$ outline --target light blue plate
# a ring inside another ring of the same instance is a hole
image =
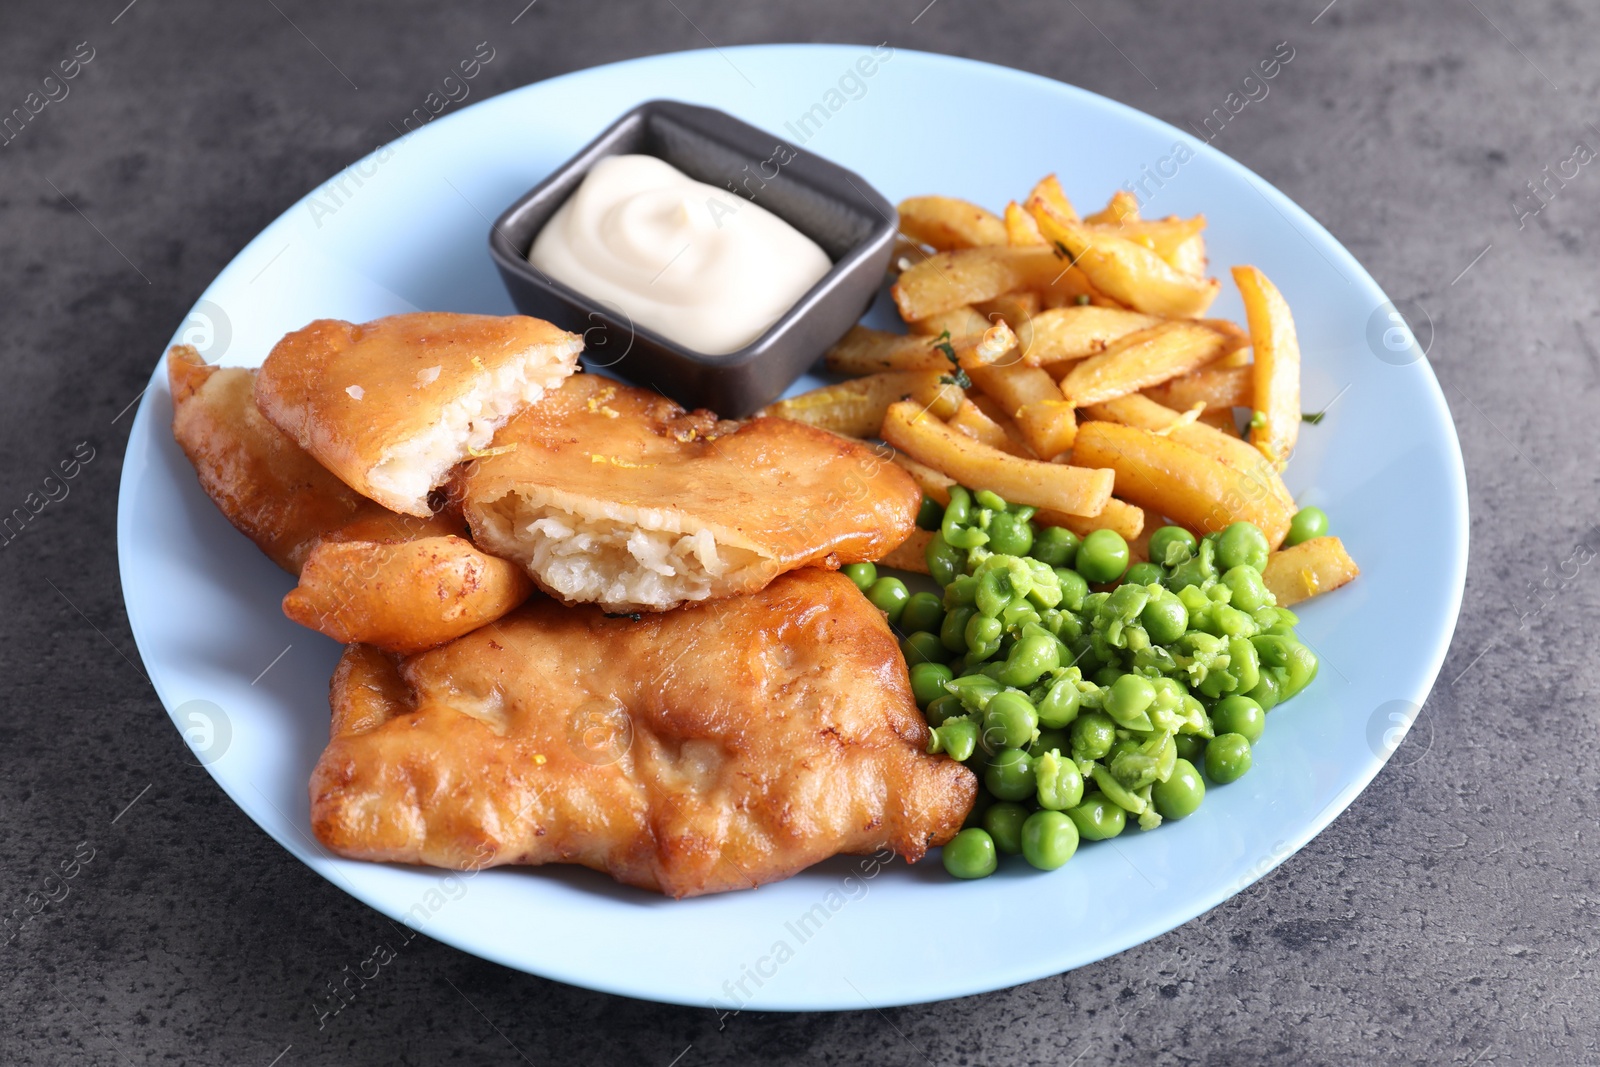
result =
[[[1243,319],[1226,267],[1252,262],[1274,279],[1294,308],[1305,356],[1305,408],[1333,405],[1322,424],[1305,428],[1287,480],[1302,501],[1323,506],[1364,572],[1354,585],[1305,607],[1301,632],[1323,659],[1311,690],[1275,712],[1247,778],[1211,792],[1201,811],[1184,822],[1086,847],[1064,869],[1043,875],[1014,860],[983,882],[954,883],[933,858],[913,868],[842,858],[760,890],[674,902],[577,870],[489,870],[474,877],[332,859],[309,837],[307,780],[328,733],[327,685],[339,647],[285,620],[277,603],[292,583],[216,513],[169,435],[171,400],[160,365],[132,429],[122,481],[118,541],[126,606],[143,658],[165,707],[232,800],[296,857],[370,906],[436,939],[514,968],[601,990],[681,1004],[768,1009],[845,1009],[934,1000],[991,990],[1071,969],[1155,937],[1227,899],[1297,850],[1349,805],[1392,751],[1434,682],[1457,619],[1467,555],[1464,469],[1451,420],[1433,374],[1371,277],[1320,225],[1260,178],[1179,130],[1077,88],[999,67],[900,50],[857,67],[872,50],[853,46],[766,46],[668,55],[602,67],[526,87],[445,116],[352,167],[270,224],[214,281],[179,334],[226,364],[259,365],[276,338],[318,316],[360,320],[417,309],[512,313],[485,247],[489,220],[618,115],[643,100],[662,96],[717,106],[860,172],[892,200],[919,193],[948,193],[998,208],[1053,170],[1077,204],[1099,205],[1116,187],[1150,173],[1175,175],[1146,188],[1149,214],[1206,214],[1211,261],[1226,285],[1214,313]],[[1002,115],[1024,116],[1031,136],[1017,137]],[[938,933],[959,916],[959,948]]]

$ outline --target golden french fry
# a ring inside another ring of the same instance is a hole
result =
[[[1100,211],[1084,217],[1083,222],[1089,225],[1115,225],[1139,220],[1139,211],[1137,198],[1125,190],[1117,190],[1112,196],[1106,207]]]
[[[1001,220],[991,212],[975,204],[957,198],[940,196],[918,196],[905,199],[898,206],[900,231],[913,240],[941,251],[1006,244],[1006,230]]]
[[[1003,219],[1008,244],[1015,247],[1046,245],[1045,241],[1032,217],[1016,201],[1010,201],[1004,210]]]
[[[1008,365],[1019,361],[1016,336],[1002,319],[996,322],[983,334],[976,337],[968,336],[953,343],[959,365],[967,370],[977,367],[996,364]]]
[[[1213,458],[1152,431],[1099,420],[1080,426],[1073,451],[1074,463],[1115,471],[1115,489],[1120,497],[1170,518],[1190,529],[1203,532],[1219,531],[1235,521],[1250,521],[1260,528],[1273,548],[1282,542],[1294,512],[1268,487]]]
[[[1023,363],[1033,366],[1047,366],[1088,357],[1103,351],[1108,345],[1132,333],[1158,325],[1162,320],[1157,317],[1118,308],[1074,305],[1043,310],[1032,316],[1028,335],[1018,334]]]
[[[1040,308],[1040,299],[1038,293],[1030,290],[1019,290],[975,305],[974,309],[990,323],[1004,321],[1020,337]]]
[[[1027,205],[1047,240],[1064,252],[1099,291],[1134,310],[1175,318],[1192,318],[1202,316],[1217,295],[1219,284],[1215,279],[1201,279],[1177,270],[1148,248],[1105,231],[1095,231],[1062,217],[1043,201],[1031,200]]]
[[[929,574],[930,569],[926,561],[926,549],[933,536],[932,532],[915,528],[904,542],[879,560],[877,565],[914,573]]]
[[[906,455],[897,451],[892,460],[908,472],[922,490],[925,495],[943,506],[949,504],[949,488],[957,483],[953,478]]]
[[[1098,516],[1090,517],[1073,516],[1042,510],[1035,514],[1035,521],[1040,524],[1062,526],[1083,537],[1098,529],[1111,529],[1131,543],[1143,534],[1146,523],[1146,515],[1143,509],[1114,497],[1107,501],[1105,507]]]
[[[956,413],[948,419],[948,424],[971,438],[997,450],[1016,456],[1032,458],[1031,452],[1013,425],[1011,433],[1001,423],[1001,419],[1010,422],[1002,412],[985,410],[969,398],[960,404]]]
[[[1292,315],[1282,295],[1260,270],[1251,266],[1235,266],[1232,273],[1244,301],[1254,356],[1254,408],[1261,416],[1261,425],[1252,429],[1251,440],[1280,470],[1286,465],[1297,439],[1302,419],[1300,391],[1300,351]]]
[[[1239,438],[1239,431],[1236,419],[1231,409],[1219,408],[1202,409],[1197,415],[1196,422],[1209,426],[1233,438]]]
[[[1201,278],[1205,277],[1208,269],[1208,259],[1204,237],[1197,233],[1181,243],[1164,257],[1177,270]]]
[[[1144,395],[1132,394],[1086,409],[1090,416],[1158,433],[1176,442],[1227,465],[1249,479],[1253,484],[1268,489],[1292,514],[1296,509],[1294,499],[1271,464],[1255,449],[1237,436],[1194,420],[1185,421],[1182,414],[1159,404]]]
[[[972,307],[964,305],[924,319],[908,322],[907,327],[910,333],[933,336],[948,332],[953,339],[983,333],[992,325],[991,321]]]
[[[1051,459],[1070,449],[1077,428],[1072,405],[1063,399],[1055,382],[1048,373],[1038,368],[1017,364],[973,367],[968,370],[975,385],[995,401],[1013,419],[1033,452],[1042,459]]]
[[[789,398],[776,401],[757,412],[757,416],[779,417],[806,423],[849,437],[864,438],[876,436],[889,404],[909,397],[939,414],[954,413],[964,393],[958,386],[939,379],[950,377],[937,371],[889,371],[829,385]]]
[[[1186,220],[1175,216],[1159,220],[1126,219],[1116,223],[1087,225],[1090,230],[1119,236],[1150,249],[1174,267],[1179,267],[1174,258],[1180,249],[1192,239],[1199,236],[1207,224],[1203,214]],[[1202,245],[1201,252],[1202,260],[1204,255]]]
[[[1075,221],[1080,217],[1066,195],[1056,175],[1051,173],[1039,181],[1030,192],[1029,200],[1038,199],[1050,204],[1063,218]]]
[[[1166,407],[1185,412],[1197,404],[1202,404],[1208,410],[1253,406],[1253,369],[1248,365],[1240,367],[1219,367],[1214,363],[1144,390],[1149,397]]]
[[[1025,247],[983,247],[940,252],[902,272],[891,292],[903,320],[918,320],[968,304],[975,304],[1020,289],[1064,288],[1075,283],[1081,291],[1082,284],[1062,274],[1070,274],[1067,263],[1049,246]]]
[[[1278,606],[1288,607],[1320,594],[1343,586],[1359,575],[1359,568],[1346,551],[1340,539],[1335,536],[1323,536],[1271,553],[1262,574],[1264,582],[1277,599]]]
[[[884,441],[957,480],[960,484],[990,489],[1008,501],[1075,515],[1098,515],[1106,505],[1115,476],[1111,470],[1091,470],[1084,467],[1019,458],[978,443],[907,401],[890,406],[880,434]]]
[[[953,352],[956,362],[982,362],[1001,358],[1007,350],[1015,345],[1015,336],[1004,326],[991,326],[984,334],[951,339],[947,342],[935,337],[889,333],[857,325],[853,328],[825,354],[825,366],[832,373],[855,377],[891,371],[934,371],[954,375],[956,368],[950,357]]]
[[[1077,407],[1094,404],[1155,385],[1192,370],[1215,358],[1223,343],[1221,336],[1207,327],[1192,322],[1172,321],[1122,338],[1098,354],[1077,362],[1061,381],[1060,392]]]

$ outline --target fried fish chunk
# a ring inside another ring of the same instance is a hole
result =
[[[761,592],[631,619],[536,598],[496,625],[422,655],[400,661],[359,644],[348,649],[332,682],[332,737],[310,780],[311,818],[317,838],[340,856],[462,869],[515,864],[576,863],[607,873],[621,882],[678,897],[766,885],[838,853],[866,854],[888,846],[912,862],[957,833],[973,802],[977,780],[966,766],[924,751],[929,731],[917,710],[896,640],[880,612],[843,575],[810,568],[783,575]]]
[[[519,408],[537,401],[574,371],[583,339],[536,318],[423,312],[391,316],[360,325],[338,320],[318,320],[280,340],[266,360],[256,381],[256,401],[264,416],[353,489],[392,510],[420,517],[429,516],[429,492],[444,483],[453,467],[489,444],[494,434]]]
[[[757,591],[782,572],[813,564],[830,567],[877,559],[904,541],[913,528],[921,492],[903,471],[862,444],[785,418],[759,418],[743,423],[718,423],[709,411],[688,412],[657,394],[582,373],[510,422],[495,438],[495,453],[469,465],[460,491],[475,541],[494,554],[522,563],[540,587],[568,603],[596,602],[612,611],[664,610],[689,602]]]
[[[174,402],[173,435],[195,468],[202,486],[227,519],[279,565],[301,579],[282,604],[287,617],[343,642],[362,641],[409,654],[449,641],[503,615],[526,599],[533,587],[517,565],[482,553],[463,536],[468,528],[457,510],[424,519],[396,514],[352,491],[260,415],[253,400],[254,370],[208,367],[192,346],[177,346],[168,355],[168,371]]]

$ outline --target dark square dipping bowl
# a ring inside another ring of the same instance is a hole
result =
[[[860,176],[718,110],[660,99],[645,103],[622,116],[596,139],[507,209],[490,229],[489,248],[517,309],[586,337],[585,363],[657,389],[687,407],[706,407],[726,417],[742,417],[777,397],[865,313],[884,277],[898,226],[894,207]],[[632,323],[619,307],[592,299],[536,270],[526,259],[536,236],[598,160],[621,153],[655,155],[692,178],[734,192],[772,212],[818,244],[833,262],[829,272],[755,341],[740,350],[718,356],[700,353]]]

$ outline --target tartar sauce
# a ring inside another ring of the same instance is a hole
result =
[[[593,299],[618,307],[634,322],[702,354],[726,354],[755,341],[831,269],[830,259],[816,243],[758,204],[691,178],[657,157],[619,154],[596,162],[579,187],[542,228],[529,254],[529,262],[544,273]]]

